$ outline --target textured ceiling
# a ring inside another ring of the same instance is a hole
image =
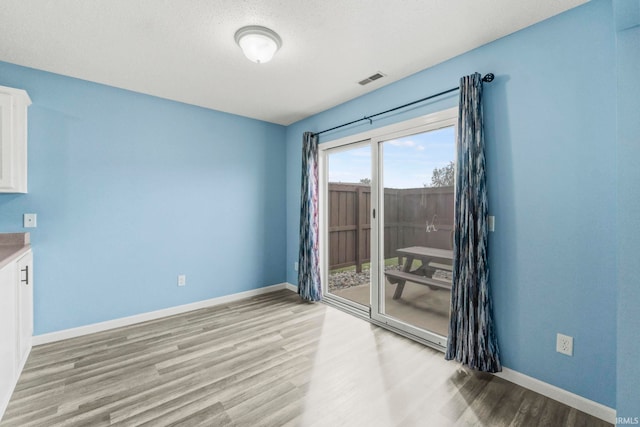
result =
[[[189,0],[1,0],[0,5],[0,60],[240,115],[286,125],[324,110],[586,2],[580,0]],[[281,36],[284,45],[271,62],[259,65],[248,61],[234,42],[234,32],[244,25],[261,25],[271,28]],[[379,70],[388,76],[363,87],[356,83]]]

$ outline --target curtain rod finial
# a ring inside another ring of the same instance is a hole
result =
[[[488,82],[488,83],[493,81],[495,76],[494,75],[493,73],[487,73],[482,79],[483,82]]]

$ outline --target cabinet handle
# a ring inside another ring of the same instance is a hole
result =
[[[26,284],[24,285],[29,285],[29,267],[28,265],[23,269],[22,268],[21,272],[25,272],[25,278],[23,281],[21,278],[21,282],[24,283]]]

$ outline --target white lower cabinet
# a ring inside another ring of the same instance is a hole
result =
[[[0,270],[0,421],[5,410],[30,351],[33,332],[33,256],[31,250],[17,260],[6,265]]]
[[[18,351],[16,344],[18,339],[17,316],[17,287],[14,285],[16,281],[16,273],[15,262],[6,266],[0,270],[0,414],[3,414],[12,392],[16,381],[16,363]]]
[[[30,350],[33,333],[33,256],[31,250],[28,253],[18,260],[17,264],[18,268],[18,314],[18,363],[20,367],[24,366]]]

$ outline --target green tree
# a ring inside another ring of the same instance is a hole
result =
[[[455,179],[455,165],[453,161],[450,161],[449,164],[440,168],[435,168],[433,171],[431,181],[431,187],[436,187],[453,186]]]
[[[369,178],[363,178],[358,181],[362,184],[370,185],[371,183],[371,179]]]

